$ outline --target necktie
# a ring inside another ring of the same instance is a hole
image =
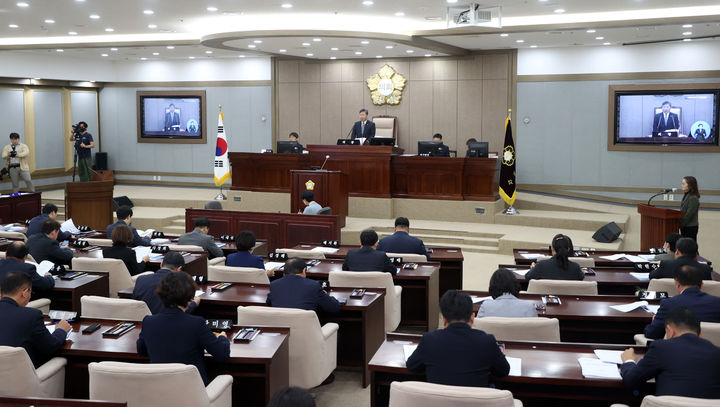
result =
[[[363,121],[361,124],[361,135],[364,135],[365,122]]]
[[[668,115],[666,115],[664,116],[665,120],[665,124],[667,125]]]

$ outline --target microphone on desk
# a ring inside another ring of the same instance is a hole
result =
[[[651,196],[648,201],[647,205],[650,205],[650,203],[655,197],[672,192],[677,192],[678,188],[666,188],[661,192]]]
[[[329,158],[330,158],[330,155],[326,155],[325,158],[325,160],[319,170],[323,170],[324,166]]]

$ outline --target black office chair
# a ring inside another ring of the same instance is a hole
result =
[[[318,211],[318,215],[331,215],[332,213],[332,208],[330,207],[323,207],[322,209]]]
[[[204,209],[218,210],[222,210],[223,208],[221,202],[217,201],[209,201],[204,205]]]

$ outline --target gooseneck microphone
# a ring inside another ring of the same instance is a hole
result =
[[[661,192],[651,196],[648,201],[647,205],[651,206],[650,205],[650,203],[655,197],[672,192],[677,192],[678,188],[666,188]]]
[[[323,170],[324,166],[330,157],[330,155],[326,155],[325,158],[325,160],[320,168],[320,170]]]

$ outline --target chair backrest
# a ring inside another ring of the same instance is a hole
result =
[[[642,402],[641,407],[685,407],[689,406],[698,407],[706,407],[717,406],[719,402],[717,399],[704,399],[675,396],[655,396],[649,395],[644,397]]]
[[[174,244],[170,244],[166,246],[168,246],[170,251],[174,251],[181,252],[179,251],[194,252],[202,252],[206,251],[201,246],[195,245],[184,245]]]
[[[9,396],[28,397],[41,397],[46,396],[43,392],[33,364],[24,348],[18,347],[0,346],[0,394]]]
[[[27,237],[24,233],[12,231],[0,231],[0,238],[6,238],[14,240],[21,240],[25,243],[27,241]]]
[[[111,298],[96,296],[90,296],[86,295],[81,297],[81,318],[113,319],[135,321],[142,321],[145,316],[151,315],[151,312],[145,302],[131,299]]]
[[[324,346],[324,341],[319,320],[314,311],[286,308],[258,306],[243,307],[238,308],[238,325],[245,326],[265,326],[290,327],[289,344],[289,385],[308,389],[318,384],[316,379],[307,372],[316,372],[321,369],[323,355],[325,351]]]
[[[384,138],[397,138],[397,116],[373,116],[372,120],[375,125],[376,130],[375,137]]]
[[[702,291],[714,296],[719,297],[720,297],[720,282],[718,281],[704,280],[702,285],[701,290]]]
[[[569,257],[568,260],[576,263],[581,267],[594,267],[595,265],[595,261],[593,258],[585,257]],[[537,258],[537,261],[546,260],[551,258],[551,256],[543,255],[542,255]]]
[[[648,286],[648,291],[666,291],[669,296],[674,296],[678,294],[677,288],[675,284],[675,280],[671,278],[662,278],[658,279],[650,279]]]
[[[245,267],[233,267],[221,265],[214,265],[212,266],[208,266],[208,281],[227,282],[258,284],[270,284],[269,279],[265,270],[261,269]]]
[[[716,346],[720,347],[720,323],[705,322],[701,322],[701,337],[705,338],[711,342]]]
[[[109,294],[111,298],[118,298],[118,292],[125,289],[134,287],[134,283],[128,270],[123,261],[119,259],[99,258],[72,258],[72,270],[89,271],[103,271],[109,273]]]
[[[201,377],[195,366],[176,363],[164,364],[139,364],[119,362],[94,362],[89,364],[89,395],[91,400],[127,401],[129,407],[142,407],[146,406],[161,407],[196,406],[210,406],[209,398]]]
[[[42,298],[30,301],[27,305],[28,308],[33,308],[40,309],[44,315],[45,315],[49,314],[51,301],[49,299],[45,298]]]
[[[389,407],[434,407],[438,406],[449,407],[474,407],[478,406],[489,407],[511,407],[515,405],[513,396],[510,391],[491,388],[455,386],[444,385],[424,382],[409,381],[399,382],[391,382]]]
[[[347,271],[334,271],[329,273],[329,283],[331,287],[366,288],[372,288],[377,287],[385,289],[385,328],[386,332],[391,332],[396,329],[400,322],[400,316],[398,311],[400,310],[400,299],[396,292],[393,279],[391,274],[386,272],[369,272]]]
[[[4,252],[0,252],[0,259],[5,259],[6,257],[6,253]]]
[[[89,245],[92,245],[106,247],[112,246],[112,241],[111,239],[91,238],[78,239],[87,241]]]
[[[276,250],[276,252],[281,253],[286,253],[289,258],[297,257],[303,259],[325,259],[324,253],[310,250],[300,250],[285,248],[281,248]]]
[[[410,253],[394,253],[388,252],[385,254],[389,257],[402,258],[403,263],[414,262],[428,262],[426,256],[420,254]]]
[[[510,317],[485,317],[481,318],[475,318],[473,322],[473,328],[478,329],[493,335],[499,340],[507,340],[509,341],[518,340],[560,342],[560,337],[559,320],[556,318],[532,317],[524,317],[520,318]]]
[[[332,213],[332,208],[328,206],[320,209],[317,214],[320,215],[331,215]]]
[[[213,201],[209,201],[204,205],[204,209],[215,210],[221,210],[223,209],[222,204],[220,201],[214,200]]]
[[[534,294],[565,295],[598,295],[597,281],[583,281],[561,280],[540,280],[534,279],[529,281],[527,292]]]

